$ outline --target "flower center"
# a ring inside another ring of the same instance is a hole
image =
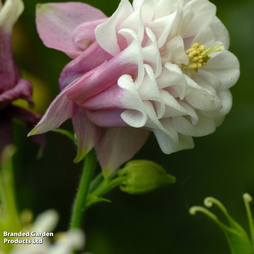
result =
[[[200,47],[199,43],[194,43],[191,48],[185,51],[189,60],[189,64],[188,65],[182,64],[181,67],[183,69],[187,69],[191,70],[195,73],[199,72],[198,71],[198,68],[201,68],[202,66],[206,66],[206,65],[208,61],[211,57],[210,54],[217,52],[222,51],[219,47],[223,45],[223,44],[218,45],[210,48],[206,50],[204,45],[201,45]]]

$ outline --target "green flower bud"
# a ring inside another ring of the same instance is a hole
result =
[[[121,190],[130,194],[140,194],[144,193],[149,192],[163,185],[167,184],[171,184],[176,181],[175,177],[168,174],[166,172],[162,167],[155,163],[151,161],[145,160],[134,160],[127,163],[125,167],[119,171],[118,175],[121,177],[125,177],[125,180],[122,181],[122,185],[120,187]]]

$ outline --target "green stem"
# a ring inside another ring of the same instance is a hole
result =
[[[89,208],[94,202],[93,203],[93,198],[96,197],[100,197],[104,195],[116,187],[122,184],[123,181],[126,180],[126,177],[121,177],[117,178],[108,183],[107,184],[107,179],[105,180],[106,182],[106,184],[102,187],[94,192],[89,194],[87,198],[87,201],[85,209]]]
[[[89,190],[90,183],[93,176],[97,161],[94,149],[92,149],[86,156],[85,163],[78,191],[73,208],[73,212],[72,215],[70,228],[80,228],[82,224],[82,221],[85,210],[86,205],[87,197]]]

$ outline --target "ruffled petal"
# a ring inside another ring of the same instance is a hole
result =
[[[112,57],[108,53],[99,46],[97,42],[94,42],[90,47],[73,60],[65,66],[60,76],[59,83],[61,90],[62,90],[72,82],[79,77],[102,64],[107,60],[108,60]]]
[[[109,176],[111,173],[125,162],[132,158],[139,149],[143,146],[149,135],[149,131],[127,127],[123,128],[111,128],[106,130],[105,132],[95,145],[96,153],[101,166],[105,177]]]
[[[223,44],[226,50],[228,50],[230,42],[229,34],[226,28],[220,20],[215,16],[210,26],[212,29],[215,35],[217,41],[221,41]]]
[[[144,69],[142,61],[142,54],[140,45],[137,39],[134,39],[132,43],[126,49],[116,56],[110,60],[106,62],[84,75],[74,82],[71,88],[67,90],[67,95],[70,100],[74,100],[76,103],[81,104],[86,100],[104,91],[116,83],[119,78],[124,74],[128,74],[136,78],[135,83],[139,83],[142,81],[144,73]],[[124,32],[128,33],[127,31]]]
[[[166,135],[165,133],[160,130],[153,130],[159,145],[162,151],[166,154],[171,154],[171,153],[186,149],[190,149],[194,148],[194,143],[192,137],[183,135],[182,134],[178,134],[178,143],[175,143],[170,136]]]
[[[207,64],[207,66],[203,67],[203,71],[207,71],[213,74],[218,77],[221,83],[220,88],[221,89],[228,89],[236,83],[239,77],[240,73],[239,66],[239,62],[235,55],[230,52],[226,50],[225,50],[209,60]]]
[[[197,124],[195,125],[194,125],[184,117],[181,116],[172,118],[173,123],[176,130],[180,133],[187,136],[199,137],[204,136],[210,134],[214,132],[216,128],[216,123],[214,119],[206,117],[200,114],[198,114],[199,120]]]
[[[97,26],[95,30],[96,39],[99,44],[102,48],[113,56],[117,55],[120,51],[120,46],[119,48],[116,32],[116,26],[119,26],[133,11],[132,7],[129,1],[127,0],[121,0],[121,1],[117,9],[113,15],[105,22]]]
[[[185,12],[189,10],[194,12],[193,18],[189,24],[187,24],[187,27],[184,34],[182,34],[183,38],[187,38],[195,35],[200,31],[202,30],[210,24],[215,16],[216,10],[216,6],[210,2],[206,0],[207,1],[199,0],[192,0],[194,1],[190,1],[183,7],[183,11]]]
[[[48,47],[63,51],[69,56],[73,58],[77,57],[84,49],[85,47],[79,48],[72,39],[72,33],[77,26],[85,22],[106,18],[106,16],[99,10],[87,4],[76,2],[69,2],[65,3],[58,3],[38,4],[37,7],[36,23],[38,32],[44,44]]]

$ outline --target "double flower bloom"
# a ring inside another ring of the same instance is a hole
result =
[[[239,64],[237,58],[227,50],[229,46],[229,38],[227,30],[216,16],[216,7],[207,0],[193,0],[189,1],[177,0],[134,0],[132,5],[126,0],[122,0],[116,12],[109,18],[97,9],[83,3],[62,3],[39,5],[37,15],[37,27],[41,38],[46,46],[63,51],[73,59],[62,71],[59,82],[62,91],[53,102],[42,119],[30,134],[39,134],[57,128],[67,119],[72,118],[79,149],[76,161],[80,161],[91,148],[95,147],[98,159],[106,175],[131,158],[145,142],[150,132],[153,131],[163,152],[167,154],[195,146],[192,138],[213,133],[231,108],[232,100],[229,88],[235,84],[239,76]]]

